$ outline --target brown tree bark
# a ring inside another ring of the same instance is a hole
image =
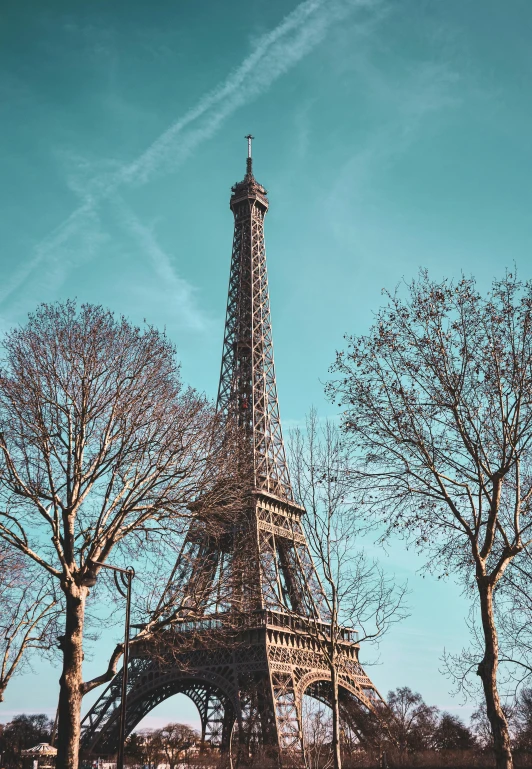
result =
[[[496,763],[496,769],[513,769],[513,763],[509,730],[507,721],[501,705],[497,685],[497,672],[499,659],[498,638],[494,617],[493,594],[493,586],[484,578],[477,579],[480,601],[482,626],[485,640],[484,656],[478,666],[477,673],[481,679],[485,696],[487,716],[491,725]]]
[[[57,765],[58,769],[77,769],[79,760],[79,745],[82,695],[83,632],[87,588],[74,586],[65,590],[66,600],[66,610],[65,635],[60,637],[60,646],[63,652],[63,667],[60,681],[58,741]]]
[[[338,683],[338,672],[336,659],[330,668],[332,689],[332,716],[333,728],[332,743],[333,765],[334,769],[341,769],[342,762],[341,757],[340,732],[339,694]]]

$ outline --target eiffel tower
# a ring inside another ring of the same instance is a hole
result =
[[[170,654],[152,653],[149,646],[132,647],[129,661],[126,730],[128,734],[156,705],[174,694],[185,693],[196,704],[202,724],[202,745],[214,748],[233,766],[305,767],[302,710],[304,693],[326,704],[331,702],[330,672],[318,646],[307,631],[309,606],[326,626],[326,615],[320,613],[321,585],[309,552],[301,520],[305,512],[294,499],[283,442],[275,376],[263,223],[269,206],[266,189],[255,180],[252,169],[251,136],[247,136],[248,152],[245,178],[233,186],[230,204],[235,222],[217,409],[227,422],[238,425],[249,467],[251,502],[238,521],[228,524],[223,536],[213,537],[192,522],[171,580],[170,591],[181,596],[181,624],[171,632]],[[361,740],[366,739],[383,700],[359,663],[356,633],[345,629],[339,673],[341,717]],[[83,750],[102,755],[116,751],[122,674],[121,670],[82,721]],[[229,636],[218,633],[224,618],[238,610],[238,630]],[[245,554],[244,571],[235,567],[237,553]]]

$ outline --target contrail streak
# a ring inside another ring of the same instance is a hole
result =
[[[273,30],[259,38],[252,51],[242,62],[221,84],[201,98],[198,103],[164,132],[137,158],[114,172],[95,177],[90,184],[90,193],[83,198],[80,206],[36,246],[32,258],[20,268],[0,292],[0,304],[4,303],[34,272],[40,264],[56,251],[90,219],[96,217],[99,204],[111,197],[123,186],[142,185],[159,173],[175,171],[202,142],[212,137],[226,119],[241,106],[263,93],[281,76],[294,66],[322,41],[331,27],[356,10],[373,8],[380,4],[380,0],[304,0]]]

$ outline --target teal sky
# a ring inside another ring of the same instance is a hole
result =
[[[271,197],[266,232],[279,397],[286,432],[314,403],[322,414],[335,415],[335,408],[324,400],[323,383],[345,332],[364,333],[381,301],[381,292],[426,266],[434,277],[474,273],[483,287],[515,262],[522,276],[530,278],[532,233],[530,172],[532,157],[531,46],[532,3],[524,0],[325,0],[251,2],[203,0],[93,0],[89,2],[4,0],[0,30],[0,122],[2,250],[0,329],[22,322],[38,302],[72,297],[106,305],[140,323],[144,319],[166,329],[178,346],[185,380],[214,396],[217,389],[232,235],[229,187],[245,174],[245,133],[254,133],[254,171]],[[381,664],[368,671],[382,691],[408,684],[433,704],[461,713],[438,669],[443,648],[456,651],[465,643],[465,606],[457,588],[415,574],[422,561],[395,543],[382,565],[410,581],[412,614],[381,646]],[[38,664],[12,684],[0,712],[2,721],[19,711],[54,712],[59,671]],[[181,701],[162,705],[150,722],[196,718],[192,708]],[[107,650],[115,637],[110,631],[101,646]],[[103,667],[96,661],[88,663],[88,674]]]

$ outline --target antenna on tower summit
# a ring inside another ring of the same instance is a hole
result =
[[[250,133],[246,137],[248,144],[248,151],[246,169],[247,175],[252,175],[252,141],[254,138]]]

